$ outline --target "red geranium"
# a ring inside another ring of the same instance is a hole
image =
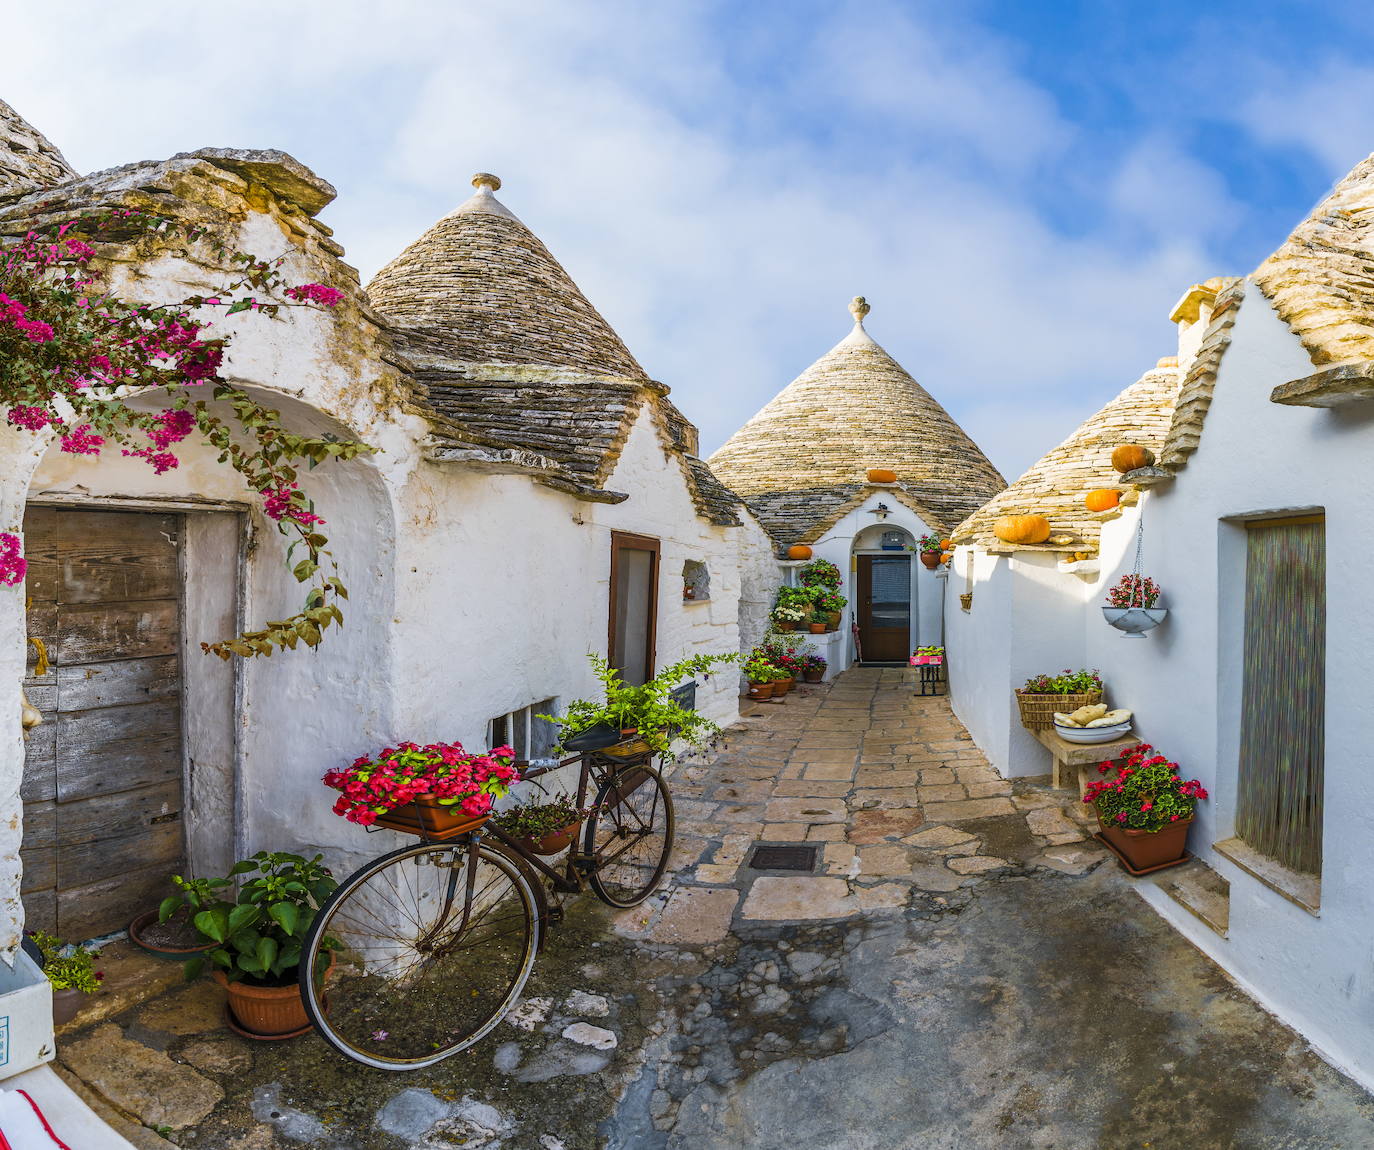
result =
[[[458,807],[472,817],[490,812],[495,798],[503,797],[521,777],[514,766],[514,750],[506,745],[480,755],[468,754],[460,744],[435,743],[422,747],[409,742],[383,749],[374,758],[360,757],[348,768],[328,771],[322,778],[325,785],[342,793],[333,806],[333,812],[361,825],[372,825],[378,817],[420,797],[433,795],[441,805]]]

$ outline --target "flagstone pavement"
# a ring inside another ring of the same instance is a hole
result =
[[[572,900],[540,955],[520,1006],[479,1045],[426,1071],[393,1075],[344,1061],[312,1034],[284,1043],[247,1043],[222,1026],[223,991],[113,950],[105,961],[112,989],[59,1035],[59,1071],[142,1150],[173,1145],[218,1150],[732,1150],[1330,1150],[1374,1147],[1374,1100],[1238,989],[1149,909],[1090,835],[1081,803],[1043,781],[1001,781],[941,698],[918,698],[905,670],[858,669],[751,710],[704,760],[681,762],[671,777],[679,821],[673,868],[662,891],[634,910],[613,913],[588,896]],[[802,872],[756,868],[758,844],[817,847],[814,865]]]

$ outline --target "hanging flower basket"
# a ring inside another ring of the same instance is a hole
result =
[[[1141,575],[1137,572],[1123,576],[1118,584],[1108,591],[1107,606],[1103,607],[1104,618],[1107,623],[1130,637],[1140,637],[1161,623],[1167,614],[1168,609],[1158,606],[1162,591],[1153,579]]]

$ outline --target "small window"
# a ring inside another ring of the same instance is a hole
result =
[[[710,599],[710,580],[709,571],[705,563],[688,559],[684,564],[683,573],[683,601],[701,601]]]
[[[514,749],[517,760],[525,761],[551,757],[557,741],[557,729],[556,724],[536,716],[555,713],[557,698],[550,698],[492,719],[488,726],[488,747],[509,745]]]

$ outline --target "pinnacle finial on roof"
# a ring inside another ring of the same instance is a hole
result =
[[[855,296],[849,304],[849,310],[854,317],[855,322],[857,326],[862,327],[864,318],[870,313],[871,308],[864,296]]]
[[[471,180],[472,186],[479,189],[486,188],[493,192],[499,190],[503,184],[500,178],[492,174],[484,172],[479,172],[474,174]]]

